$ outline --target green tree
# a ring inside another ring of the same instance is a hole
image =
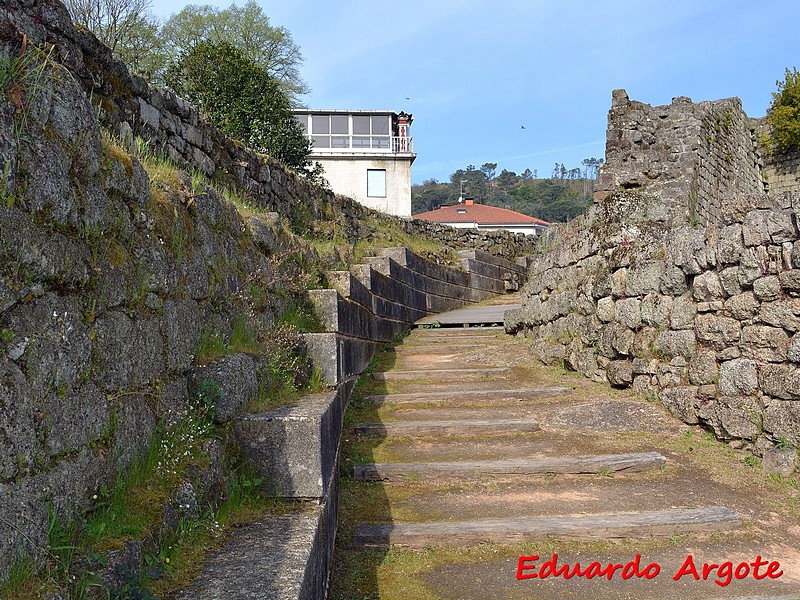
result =
[[[416,214],[436,209],[440,206],[454,203],[458,194],[458,189],[453,192],[452,186],[446,183],[440,183],[433,179],[429,179],[420,184],[412,185],[412,214]]]
[[[149,12],[152,0],[64,0],[73,22],[89,29],[120,59],[132,70],[142,73],[161,73],[169,58],[159,34],[160,27],[158,22]]]
[[[272,77],[280,82],[281,87],[293,104],[297,105],[299,97],[310,91],[299,75],[299,68],[302,64],[303,58],[289,31],[282,27],[272,26],[269,18],[254,0],[250,0],[242,6],[231,4],[228,8],[219,9],[210,5],[189,5],[169,18],[162,29],[162,36],[172,55],[179,56],[186,54],[193,47],[201,42],[228,43],[235,47],[248,58],[262,67]]]
[[[197,106],[208,119],[228,135],[239,140],[255,150],[283,160],[286,164],[301,169],[309,167],[310,146],[299,123],[292,113],[289,100],[278,82],[261,66],[230,44],[204,41],[197,44],[181,55],[180,59],[169,68],[166,75],[167,82],[177,93]]]
[[[766,145],[770,151],[781,152],[800,146],[800,74],[795,67],[791,70],[787,68],[783,81],[776,81],[777,91],[773,93],[773,101],[767,114],[766,119],[771,128],[771,133],[767,136]]]

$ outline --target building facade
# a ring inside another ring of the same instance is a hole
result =
[[[403,112],[373,111],[319,110],[296,109],[294,113],[312,144],[311,159],[324,167],[324,175],[334,192],[354,199],[368,207],[398,216],[411,216],[411,166],[416,157],[410,132],[412,116]]]

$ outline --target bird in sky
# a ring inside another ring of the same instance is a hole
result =
[[[526,129],[524,125],[521,125],[521,129],[524,129],[522,130]]]

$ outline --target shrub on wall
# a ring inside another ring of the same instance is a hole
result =
[[[771,128],[767,141],[767,148],[774,152],[783,152],[793,148],[800,147],[800,74],[795,67],[791,70],[787,68],[784,80],[775,82],[779,90],[773,93],[773,101],[766,118]]]
[[[210,121],[231,137],[238,139],[252,149],[282,160],[288,165],[299,168],[310,167],[310,146],[299,123],[292,113],[290,102],[277,80],[269,75],[265,69],[228,43],[201,42],[183,54],[177,62],[169,67],[166,75],[167,83],[175,92],[200,108]]]

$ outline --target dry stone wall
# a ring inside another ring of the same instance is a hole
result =
[[[757,122],[747,117],[738,98],[696,104],[686,97],[675,98],[670,105],[652,107],[647,104],[630,100],[624,90],[615,90],[612,96],[606,150],[606,164],[602,171],[596,198],[601,200],[618,190],[644,190],[659,201],[665,218],[677,223],[717,224],[720,199],[727,194],[764,192],[760,174],[761,158],[756,142]]]
[[[769,157],[768,161],[764,168],[763,173],[769,193],[774,194],[782,193],[800,188],[800,151],[788,152]]]
[[[222,184],[233,186],[247,194],[254,204],[287,217],[295,231],[311,230],[326,222],[341,235],[352,240],[365,238],[364,221],[371,219],[392,223],[411,234],[435,239],[457,250],[477,248],[512,259],[530,252],[534,243],[531,236],[506,232],[467,231],[422,221],[394,218],[366,208],[351,199],[334,195],[331,191],[312,184],[304,177],[288,169],[278,161],[256,153],[239,143],[230,140],[214,127],[205,122],[196,109],[172,93],[150,85],[140,76],[129,73],[124,64],[112,57],[111,52],[86,29],[73,27],[65,7],[56,0],[9,0],[0,7],[0,37],[18,49],[25,35],[28,42],[46,50],[79,81],[98,112],[102,122],[117,132],[123,140],[132,143],[135,135],[144,138],[176,163],[204,173]]]
[[[602,178],[606,186],[588,214],[546,235],[540,252],[531,261],[521,310],[507,316],[506,330],[530,337],[534,356],[547,363],[559,363],[617,387],[631,387],[662,402],[687,423],[701,423],[713,429],[718,436],[762,455],[777,443],[800,444],[800,252],[797,217],[799,190],[769,195],[762,191],[749,122],[733,100],[693,105],[679,98],[671,106],[653,108],[629,101],[618,90],[609,120],[608,159]],[[652,137],[637,139],[644,126]],[[702,140],[709,130],[720,137]]]
[[[316,256],[311,248],[282,227],[282,221],[311,225],[315,219],[333,219],[351,236],[364,226],[361,220],[384,218],[313,186],[276,163],[226,139],[179,99],[150,87],[129,73],[88,31],[73,28],[62,4],[49,0],[9,0],[0,4],[0,57],[14,59],[26,48],[53,48],[36,57],[44,65],[35,84],[23,89],[22,109],[4,96],[0,101],[0,580],[17,559],[42,557],[48,542],[48,511],[66,521],[87,508],[94,493],[113,482],[151,442],[159,421],[180,418],[207,379],[219,383],[215,420],[227,423],[242,414],[268,376],[264,358],[246,353],[231,354],[197,367],[196,355],[205,339],[230,340],[235,324],[243,319],[265,339],[291,301],[290,294]],[[152,181],[138,160],[102,132],[98,122],[98,106],[103,120],[124,138],[136,131],[186,166],[194,167],[248,191],[254,205],[281,211],[244,217],[214,187],[169,166]],[[163,509],[177,528],[177,506],[191,506],[194,514],[224,495],[227,457],[222,443],[212,439],[202,450],[204,467],[183,483]],[[530,241],[514,235],[476,236],[452,237],[454,245],[478,240],[507,255],[524,248]],[[397,222],[410,231],[429,232],[428,224]]]

